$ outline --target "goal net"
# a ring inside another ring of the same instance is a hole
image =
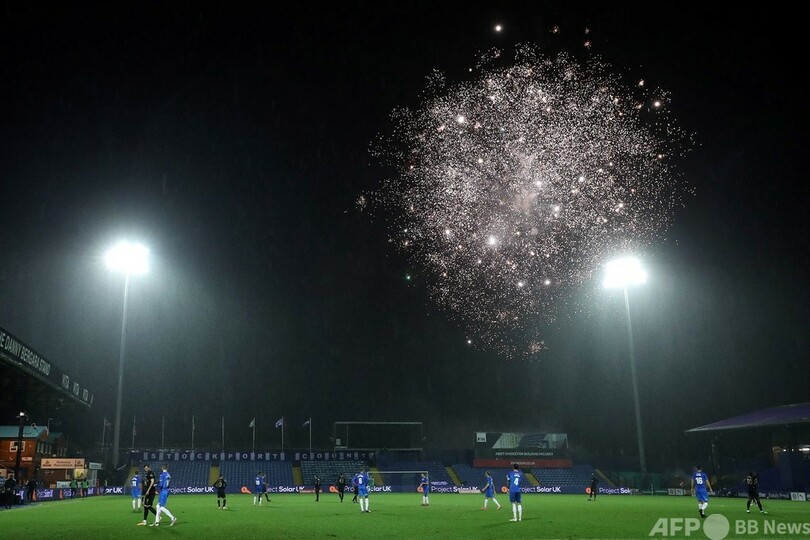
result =
[[[420,487],[422,475],[425,474],[430,482],[429,471],[419,470],[380,470],[374,471],[376,485],[380,485],[378,478],[382,480],[381,484],[387,486],[391,486],[394,491],[410,493],[409,492],[416,493]]]

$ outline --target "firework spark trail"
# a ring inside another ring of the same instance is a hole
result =
[[[512,65],[494,66],[502,58],[498,51],[485,55],[474,79],[450,87],[439,74],[433,77],[421,107],[394,111],[392,131],[374,149],[375,155],[398,170],[373,196],[361,199],[363,205],[371,202],[393,217],[392,242],[425,272],[431,297],[466,328],[472,341],[509,356],[529,356],[544,349],[540,325],[554,320],[559,304],[570,299],[573,291],[596,272],[609,254],[646,248],[668,227],[675,207],[681,204],[683,190],[672,169],[672,158],[686,151],[686,136],[667,116],[667,94],[646,89],[643,83],[628,87],[597,58],[582,64],[565,54],[547,58],[532,46],[519,47]]]

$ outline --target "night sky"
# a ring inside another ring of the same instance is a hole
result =
[[[333,420],[423,420],[428,447],[472,446],[474,430],[566,432],[575,448],[632,454],[636,447],[624,307],[620,292],[593,294],[594,284],[584,284],[576,305],[559,305],[559,318],[544,331],[546,350],[533,360],[511,359],[466,342],[467,332],[431,301],[419,270],[389,245],[385,217],[357,211],[357,195],[377,189],[387,173],[370,157],[369,144],[388,127],[393,108],[417,105],[427,76],[436,69],[459,81],[484,50],[526,43],[583,57],[598,54],[619,73],[671,91],[671,112],[696,143],[676,169],[690,189],[670,228],[644,255],[651,281],[629,292],[648,460],[684,456],[695,446],[683,430],[764,407],[808,401],[809,353],[807,115],[803,26],[783,10],[724,10],[719,7],[555,2],[497,3],[419,2],[377,5],[348,1],[332,7],[245,7],[187,2],[87,4],[5,2],[0,24],[0,324],[96,392],[81,437],[98,438],[103,415],[114,416],[124,279],[104,268],[102,253],[121,237],[144,242],[151,250],[150,274],[132,279],[128,316],[122,447],[128,447],[132,414],[138,414],[138,442],[158,445],[161,415],[166,415],[167,445],[187,446],[193,414],[198,444],[219,445],[220,416],[225,416],[228,443],[250,447],[250,418],[257,417],[257,446],[278,445],[275,419],[286,417],[285,446],[309,444],[304,420],[313,417],[313,445],[328,447]],[[582,48],[585,27],[593,46]]]

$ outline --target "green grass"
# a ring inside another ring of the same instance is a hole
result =
[[[370,498],[371,513],[363,515],[349,497],[341,504],[334,495],[326,493],[317,504],[312,494],[286,494],[272,496],[272,502],[255,508],[249,495],[228,496],[229,510],[217,510],[215,495],[175,495],[170,497],[168,507],[179,519],[171,529],[165,516],[160,528],[136,526],[143,514],[132,511],[129,496],[109,496],[41,503],[0,512],[0,537],[11,539],[91,538],[120,540],[135,538],[246,540],[256,538],[391,538],[402,539],[419,538],[517,539],[528,538],[647,538],[659,518],[697,518],[696,502],[691,497],[643,496],[602,496],[595,502],[588,502],[584,495],[523,495],[523,522],[510,522],[511,510],[506,495],[498,497],[504,509],[481,511],[482,497],[477,495],[432,494],[430,507],[422,507],[420,494],[373,494]],[[755,511],[745,514],[745,500],[712,497],[708,514],[722,514],[732,523],[729,538],[764,538],[764,519],[780,523],[810,523],[810,507],[807,503],[787,501],[763,501],[769,515],[764,516]],[[735,534],[735,520],[755,520],[759,527],[758,534]],[[691,533],[690,538],[707,538],[703,530]],[[769,537],[792,538],[806,535],[773,534]]]

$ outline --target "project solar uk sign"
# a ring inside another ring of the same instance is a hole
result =
[[[670,538],[674,537],[681,538],[685,537],[706,538],[713,540],[723,540],[730,536],[735,538],[742,537],[760,538],[764,536],[775,538],[810,538],[810,522],[781,522],[774,519],[757,520],[749,519],[738,519],[730,520],[721,514],[712,514],[702,520],[697,518],[659,518],[649,532],[648,537]]]

